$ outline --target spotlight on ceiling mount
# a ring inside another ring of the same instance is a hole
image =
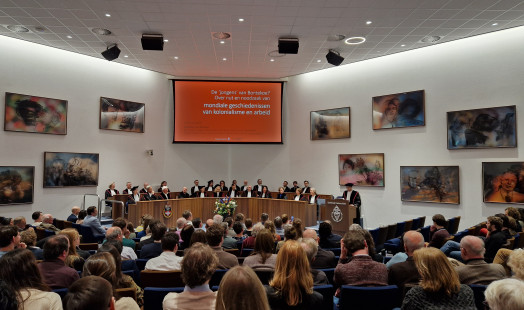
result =
[[[109,61],[111,61],[117,59],[119,56],[121,51],[117,46],[117,44],[115,44],[107,47],[107,49],[101,53],[104,58]]]
[[[164,46],[164,39],[162,34],[143,34],[141,40],[141,42],[143,50],[153,50],[162,51]]]
[[[334,65],[334,66],[338,66],[342,63],[344,59],[337,51],[330,49],[326,57],[328,63]]]
[[[298,38],[279,38],[278,43],[278,52],[281,54],[298,54],[299,42]]]

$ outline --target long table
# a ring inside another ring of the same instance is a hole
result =
[[[136,204],[129,204],[127,217],[135,226],[139,225],[141,216],[145,214],[151,214],[154,218],[164,222],[169,227],[176,227],[176,219],[182,216],[183,211],[188,210],[192,212],[193,218],[200,217],[204,223],[208,219],[213,217],[214,213],[216,198],[189,198],[185,199],[177,199],[146,201],[141,201]],[[237,205],[235,213],[243,213],[245,217],[253,219],[253,222],[258,222],[262,213],[267,213],[271,219],[286,213],[289,217],[300,218],[305,226],[311,226],[316,225],[317,215],[317,206],[302,201],[256,198],[240,198],[235,198]],[[166,204],[171,208],[171,216],[167,218],[163,215]]]

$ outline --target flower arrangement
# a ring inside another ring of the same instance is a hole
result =
[[[227,197],[217,199],[215,203],[215,208],[214,213],[217,214],[224,216],[231,216],[234,212],[237,206],[237,204],[235,200],[230,198],[230,197],[225,196]]]

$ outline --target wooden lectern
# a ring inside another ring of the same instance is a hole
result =
[[[339,199],[327,199],[324,204],[321,208],[321,221],[329,220],[331,223],[333,228],[333,232],[342,236],[348,231],[349,227],[353,222],[353,219],[356,218],[356,207],[349,206],[349,202],[347,200]]]

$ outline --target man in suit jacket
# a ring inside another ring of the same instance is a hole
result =
[[[167,186],[163,186],[161,189],[160,199],[163,200],[171,199],[170,196],[169,190]]]
[[[149,184],[147,188],[147,193],[143,196],[144,200],[158,200],[159,198],[154,194],[153,189]]]
[[[186,191],[188,191],[187,187],[183,187],[183,188],[182,192],[178,195],[178,199],[189,198],[190,198],[190,196],[188,192]]]
[[[244,191],[242,196],[245,197],[251,198],[254,197],[258,197],[258,193],[256,191],[252,190],[251,186],[247,186],[247,190]]]
[[[260,193],[262,192],[262,188],[265,186],[262,184],[262,179],[258,179],[256,185],[252,187],[252,190],[257,192]]]
[[[239,191],[236,185],[237,184],[233,184],[229,190],[227,196],[232,197],[238,197],[239,195]]]
[[[304,183],[304,188],[302,189],[302,193],[307,194],[305,193],[310,193],[309,181],[307,180],[305,180]]]
[[[284,192],[292,192],[290,188],[288,186],[288,181],[283,181],[283,185],[282,187],[284,188]]]
[[[290,188],[290,192],[297,192],[295,191],[299,188],[298,183],[297,181],[293,181],[293,187]]]
[[[506,273],[504,267],[500,264],[489,264],[485,262],[484,257],[485,249],[484,242],[481,238],[474,236],[466,236],[461,239],[460,245],[462,258],[466,264],[455,268],[459,276],[461,284],[471,284],[488,285],[494,281],[506,278]]]
[[[132,194],[132,187],[133,187],[131,182],[127,182],[126,184],[126,188],[121,192],[124,194],[128,194],[128,195]]]
[[[311,268],[316,269],[320,269],[335,268],[337,264],[337,261],[333,252],[324,250],[319,247],[316,255],[311,263]],[[303,238],[309,238],[314,239],[318,245],[319,238],[315,230],[311,229],[306,229],[303,233]]]
[[[356,207],[356,217],[353,222],[359,224],[360,224],[361,210],[361,200],[360,195],[356,190],[355,192],[352,188],[354,184],[352,183],[347,183],[346,185],[345,183],[346,189],[347,190],[343,192],[343,196],[344,200],[348,200],[349,201],[349,205],[352,206]]]
[[[147,193],[147,188],[149,185],[148,183],[144,183],[144,187],[140,190],[140,193]]]
[[[200,192],[200,189],[204,186],[199,186],[199,180],[195,180],[194,182],[194,186],[192,187],[191,188],[191,195],[194,196]]]
[[[397,263],[390,266],[388,274],[388,284],[392,285],[396,285],[402,290],[406,284],[417,284],[420,280],[420,275],[416,267],[413,259],[413,255],[414,251],[424,247],[425,245],[423,235],[416,231],[409,231],[405,233],[403,238],[404,242],[404,247],[405,251],[408,256],[407,260],[403,262]]]
[[[249,181],[245,180],[242,182],[244,183],[242,187],[241,186],[241,191],[245,192],[247,190],[248,186],[248,182]]]

